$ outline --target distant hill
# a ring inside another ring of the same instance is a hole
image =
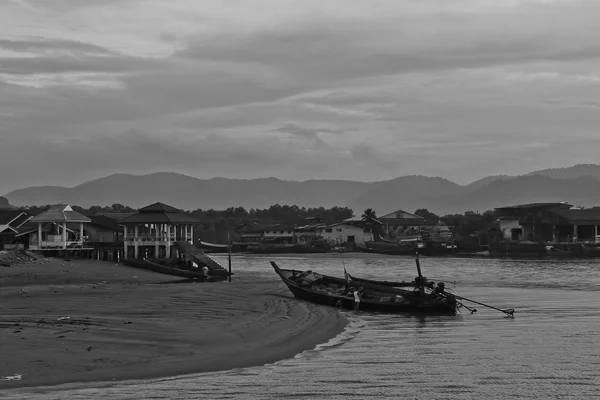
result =
[[[518,178],[514,176],[504,175],[494,175],[496,176],[491,176],[483,178],[466,185],[466,189],[470,191],[474,191],[482,188],[483,187],[488,185],[493,182],[503,180],[508,180]]]
[[[462,213],[469,210],[482,212],[497,207],[531,202],[564,201],[581,206],[600,206],[600,165],[578,165],[570,168],[546,170],[520,176],[509,176],[503,175],[488,177],[463,186],[443,178],[419,176],[406,176],[379,182],[362,182],[342,180],[331,180],[285,181],[274,178],[252,179],[229,179],[225,178],[201,179],[174,173],[159,173],[144,175],[117,174],[87,182],[71,188],[51,186],[23,188],[4,195],[14,205],[41,205],[57,203],[67,203],[84,207],[95,205],[111,205],[117,203],[137,208],[159,201],[187,210],[202,209],[222,209],[239,206],[247,208],[265,208],[275,204],[294,204],[307,207],[322,206],[350,206],[359,216],[365,208],[373,208],[380,215],[400,209],[411,212],[424,207],[437,214]]]
[[[552,178],[560,179],[564,179],[577,178],[587,176],[593,177],[600,180],[600,165],[592,164],[578,164],[572,167],[564,168],[560,168],[548,169],[537,171],[532,172],[526,175],[541,175],[546,176]]]

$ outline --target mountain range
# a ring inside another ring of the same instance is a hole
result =
[[[224,209],[229,207],[266,208],[275,204],[314,207],[349,206],[358,216],[365,208],[374,208],[379,216],[400,209],[411,212],[422,207],[441,215],[471,211],[481,212],[498,207],[535,202],[566,201],[574,205],[588,207],[600,205],[600,165],[590,164],[580,164],[573,167],[541,170],[518,176],[497,175],[484,178],[467,185],[460,185],[444,178],[412,175],[378,182],[364,182],[344,180],[328,180],[286,181],[274,178],[248,179],[232,179],[224,178],[202,179],[170,172],[163,172],[144,175],[116,174],[86,182],[73,187],[48,186],[30,187],[16,190],[4,195],[12,205],[20,206],[65,203],[87,207],[94,205],[111,205],[117,203],[137,208],[159,201],[185,210],[206,209]]]

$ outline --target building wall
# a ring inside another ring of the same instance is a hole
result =
[[[294,234],[293,230],[271,230],[269,231],[265,231],[264,233],[264,237],[265,239],[274,238],[293,238]]]
[[[499,222],[499,228],[503,233],[504,239],[510,240],[512,238],[512,234],[511,230],[514,229],[523,229],[523,235],[525,234],[525,230],[523,228],[519,223],[519,221],[516,217],[515,219],[500,219]]]
[[[354,242],[358,244],[363,244],[364,246],[365,241],[371,241],[374,239],[372,233],[368,232],[364,232],[364,228],[351,225],[339,225],[329,228],[324,228],[320,233],[321,236],[328,241],[332,242],[338,240],[342,242],[348,242],[348,236],[354,236]],[[332,232],[328,232],[329,229]]]

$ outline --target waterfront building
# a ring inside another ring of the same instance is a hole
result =
[[[534,203],[496,208],[495,211],[498,219],[499,227],[505,240],[522,240],[541,241],[558,243],[563,242],[593,242],[598,241],[600,232],[600,209],[588,209],[578,208],[566,202],[556,202],[552,203]]]
[[[420,232],[422,227],[429,225],[425,218],[402,210],[396,210],[396,211],[389,213],[377,218],[378,220],[382,222],[387,237],[399,237],[416,235]]]
[[[171,206],[158,202],[142,208],[136,213],[119,221],[124,227],[124,258],[168,258],[176,256],[174,246],[175,242],[188,242],[194,245],[194,225],[201,223],[186,213]]]
[[[352,217],[342,221],[326,226],[319,229],[318,235],[330,243],[350,243],[363,246],[367,242],[375,241],[375,235],[373,231],[372,224],[383,225],[379,220],[373,220],[368,223],[363,221],[361,217]]]
[[[47,210],[35,216],[19,228],[19,233],[15,236],[24,243],[25,247],[31,250],[42,251],[88,250],[92,248],[89,244],[85,242],[84,226],[91,221],[88,217],[76,211],[69,205],[62,204],[60,205],[53,205]]]
[[[0,209],[0,250],[11,249],[14,247],[13,243],[20,228],[28,222],[32,217],[25,212],[8,208],[6,209]]]

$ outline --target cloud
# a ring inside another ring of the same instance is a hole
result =
[[[193,175],[245,177],[271,175],[287,179],[336,178],[378,180],[409,173],[436,174],[463,182],[488,174],[525,172],[545,167],[548,158],[568,166],[578,153],[591,157],[586,141],[593,140],[598,124],[600,48],[592,34],[600,21],[599,1],[470,0],[441,1],[375,0],[370,2],[265,0],[242,0],[160,2],[153,0],[16,0],[0,3],[0,168],[0,192],[34,182],[63,183],[113,172],[175,170]],[[582,143],[565,145],[564,138],[577,136]],[[14,165],[25,159],[28,165],[15,171]]]

